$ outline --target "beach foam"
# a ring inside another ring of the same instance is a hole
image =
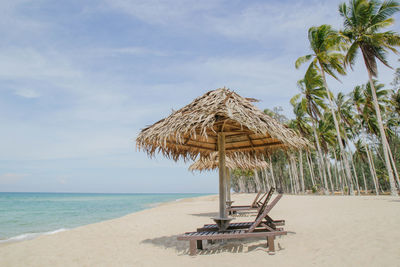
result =
[[[27,240],[31,240],[36,238],[42,235],[50,235],[54,234],[68,230],[68,229],[63,228],[52,231],[36,233],[27,233],[15,236],[7,239],[1,240],[0,239],[0,244],[10,243],[14,242],[18,242]]]

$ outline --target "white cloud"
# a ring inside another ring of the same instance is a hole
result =
[[[37,98],[41,95],[38,92],[32,89],[26,88],[20,88],[15,90],[15,94],[22,97],[27,98]]]

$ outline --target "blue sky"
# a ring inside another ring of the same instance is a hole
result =
[[[307,28],[327,23],[339,28],[342,23],[336,8],[341,1],[266,1],[178,0],[172,1],[150,0],[85,0],[54,1],[2,0],[0,5],[0,106],[0,191],[110,192],[217,192],[217,172],[193,174],[187,170],[188,164],[166,160],[160,156],[150,160],[144,153],[135,151],[135,138],[140,129],[170,114],[172,109],[178,109],[209,90],[226,86],[246,97],[252,97],[262,100],[257,105],[261,108],[283,107],[290,117],[289,99],[298,92],[296,83],[305,71],[294,69],[294,60],[308,53]],[[355,85],[366,82],[367,76],[363,64],[359,64],[340,82],[329,80],[331,90],[349,92]],[[393,77],[393,71],[379,65],[380,82],[389,84]],[[398,67],[397,56],[390,55],[389,60],[394,67]],[[399,31],[398,23],[392,29]]]

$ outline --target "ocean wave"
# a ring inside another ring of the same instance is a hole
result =
[[[19,241],[31,240],[38,237],[38,236],[45,235],[50,235],[54,234],[68,230],[69,229],[63,228],[58,229],[53,231],[34,233],[27,233],[15,236],[7,239],[1,240],[0,239],[0,244],[4,243],[21,242]]]

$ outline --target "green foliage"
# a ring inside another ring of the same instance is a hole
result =
[[[394,23],[393,15],[400,10],[400,4],[396,1],[386,1],[382,3],[375,0],[350,0],[348,5],[343,2],[339,7],[339,12],[344,21],[344,29],[341,34],[350,46],[345,57],[345,64],[351,67],[354,65],[358,50],[360,49],[364,59],[366,67],[373,77],[377,77],[377,69],[376,58],[385,65],[389,67],[386,57],[388,51],[398,52],[395,47],[400,45],[400,36],[396,33],[392,31],[381,32],[381,31]]]
[[[281,106],[263,110],[267,114],[296,131],[315,145],[317,139],[321,146],[322,152],[329,162],[323,163],[331,167],[321,166],[316,151],[310,147],[310,151],[301,154],[291,151],[280,151],[266,156],[266,161],[273,166],[264,171],[263,181],[271,184],[273,175],[277,187],[286,192],[295,193],[294,187],[299,184],[299,170],[293,173],[293,168],[299,168],[301,163],[303,168],[305,188],[315,194],[320,193],[324,190],[323,172],[331,171],[333,187],[345,194],[350,193],[349,182],[345,179],[344,166],[339,147],[338,139],[346,149],[351,151],[350,157],[354,163],[350,168],[360,185],[360,189],[375,190],[374,169],[376,171],[378,191],[386,191],[390,189],[383,153],[383,149],[373,97],[373,92],[370,83],[357,85],[348,95],[341,92],[335,95],[326,89],[324,79],[326,73],[337,80],[339,75],[345,75],[345,67],[352,67],[357,57],[357,53],[361,52],[368,70],[373,76],[377,76],[376,59],[388,66],[385,55],[390,51],[397,52],[396,47],[400,45],[399,33],[383,30],[394,23],[393,15],[400,10],[400,5],[397,1],[351,0],[340,5],[339,12],[343,19],[344,30],[337,31],[327,24],[308,29],[308,39],[311,52],[298,58],[295,63],[296,68],[308,63],[304,76],[297,84],[300,93],[294,95],[290,100],[295,118],[290,120],[284,115]],[[397,68],[392,82],[393,90],[388,89],[376,80],[373,81],[384,128],[393,157],[395,167],[400,171],[400,68]],[[233,170],[232,176],[234,191],[254,189],[254,171]],[[340,124],[339,133],[341,138],[336,138],[337,134],[330,108]],[[334,100],[331,107],[328,99]],[[295,157],[295,165],[290,165]],[[314,128],[317,135],[314,139]]]
[[[315,194],[319,191],[319,186],[318,185],[314,185],[312,188],[312,193]]]

